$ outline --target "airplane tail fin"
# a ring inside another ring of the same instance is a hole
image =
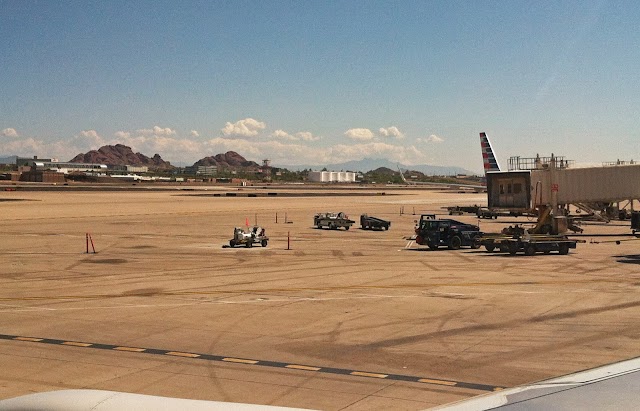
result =
[[[402,181],[406,184],[408,184],[408,182],[405,177],[402,171],[399,166],[398,164],[398,170],[400,174]]]
[[[485,173],[489,171],[500,171],[500,167],[494,154],[489,140],[485,132],[481,132],[480,135],[481,148],[482,152]]]

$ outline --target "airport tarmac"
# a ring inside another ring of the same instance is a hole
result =
[[[423,409],[501,389],[640,356],[640,239],[599,237],[595,234],[630,233],[629,223],[584,224],[585,234],[594,234],[567,255],[511,256],[472,249],[431,251],[406,241],[420,213],[443,213],[443,206],[486,203],[486,195],[438,190],[376,188],[354,189],[351,197],[334,188],[267,189],[276,195],[249,197],[248,193],[264,193],[263,189],[212,188],[209,192],[176,190],[70,191],[0,191],[0,200],[1,219],[0,256],[0,398],[67,388],[89,388],[184,398],[253,403],[324,410]],[[392,221],[390,231],[317,229],[312,226],[315,212],[343,211],[356,221],[362,212]],[[271,240],[267,248],[227,248],[234,226],[244,226],[246,221],[264,226]],[[506,225],[532,223],[525,217],[479,221],[482,231],[496,232]],[[478,223],[476,216],[453,216],[461,221]],[[97,252],[86,253],[88,232]],[[308,189],[314,196],[298,195]],[[282,194],[295,191],[295,198]]]

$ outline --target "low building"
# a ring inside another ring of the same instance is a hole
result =
[[[66,174],[77,172],[106,173],[107,169],[107,165],[103,164],[81,163],[77,163],[57,162],[51,161],[31,160],[31,162],[22,167],[30,166],[32,171],[54,171],[59,173]]]
[[[212,176],[216,175],[218,170],[216,166],[204,166],[200,165],[198,166],[189,166],[184,168],[184,174],[194,175],[201,176]]]
[[[147,173],[149,169],[149,167],[147,166],[140,166],[126,165],[126,171],[130,173]]]
[[[56,171],[42,170],[32,170],[20,174],[19,181],[30,182],[55,183],[64,183],[65,179],[64,174]]]
[[[127,166],[125,165],[114,165],[110,164],[108,165],[107,165],[109,173],[110,172],[116,172],[120,173],[123,172],[127,172]]]
[[[51,162],[55,160],[51,159],[40,159],[36,156],[32,157],[16,157],[16,165],[17,167],[32,166],[34,162],[38,161],[41,162]]]
[[[126,173],[147,173],[150,167],[146,166],[121,165],[107,165],[109,172]]]

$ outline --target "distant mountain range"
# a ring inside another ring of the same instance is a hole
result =
[[[102,147],[97,150],[92,150],[86,153],[79,154],[69,161],[72,163],[97,163],[111,165],[120,165],[147,166],[151,169],[160,170],[169,170],[175,168],[170,163],[165,161],[157,153],[152,157],[148,157],[140,153],[134,153],[130,147],[120,144],[108,145]]]
[[[140,153],[134,153],[130,147],[120,144],[103,146],[96,150],[92,150],[86,153],[80,153],[69,162],[90,163],[98,163],[110,165],[120,165],[147,166],[153,170],[170,170],[176,168],[168,162],[163,160],[159,154],[149,157]],[[215,166],[225,169],[235,169],[256,170],[261,166],[253,161],[249,161],[239,154],[233,151],[229,151],[213,156],[205,157],[197,161],[193,166]]]
[[[318,165],[288,165],[272,164],[273,167],[284,168],[293,171],[298,171],[308,169],[319,171],[325,168],[330,171],[344,171],[367,172],[383,168],[397,171],[398,166],[404,171],[414,171],[429,175],[454,175],[461,174],[474,175],[475,173],[460,167],[450,166],[412,165],[398,164],[385,159],[376,159],[366,158],[362,160],[334,164]],[[147,166],[153,170],[168,170],[176,168],[167,161],[163,160],[159,154],[149,157],[140,153],[134,153],[130,147],[120,144],[103,146],[97,150],[92,150],[86,153],[80,153],[69,162],[98,163],[110,165],[122,165]],[[205,157],[197,161],[194,165],[214,165],[222,168],[256,170],[261,166],[257,163],[246,159],[241,155],[233,151]],[[0,163],[15,164],[16,156],[0,157]]]
[[[249,161],[239,154],[233,151],[229,151],[223,154],[219,154],[203,158],[197,161],[193,166],[214,166],[232,169],[240,168],[256,170],[261,166],[253,161]]]
[[[376,159],[367,158],[357,161],[351,161],[343,163],[320,165],[280,165],[274,164],[273,167],[285,168],[292,171],[297,171],[307,169],[318,171],[324,168],[330,171],[349,171],[366,172],[380,168],[387,168],[393,170],[397,170],[398,166],[404,171],[408,170],[413,171],[418,171],[426,175],[454,175],[461,174],[474,175],[475,173],[460,167],[450,166],[414,165],[407,165],[395,163],[385,159]]]
[[[0,157],[0,164],[16,164],[17,156],[13,155],[15,156]]]

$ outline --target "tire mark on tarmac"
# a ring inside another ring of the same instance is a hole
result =
[[[422,290],[426,288],[443,287],[474,287],[497,286],[518,286],[523,285],[527,286],[546,285],[569,285],[601,282],[606,283],[620,283],[620,280],[603,278],[596,280],[592,279],[584,280],[559,280],[503,282],[452,282],[418,283],[383,285],[356,285],[334,286],[302,287],[285,287],[233,289],[195,290],[191,289],[183,290],[169,290],[156,294],[156,296],[181,296],[204,295],[236,294],[240,293],[247,294],[281,293],[294,292],[306,292],[313,291],[322,292],[356,290],[400,290],[409,289]],[[91,300],[128,297],[127,292],[121,293],[84,294],[72,295],[60,295],[50,296],[38,295],[14,297],[0,297],[0,301],[29,301],[52,300]],[[264,283],[273,283],[274,279],[264,280]],[[246,282],[246,284],[255,284],[255,282]],[[233,285],[225,285],[229,287]]]
[[[432,264],[430,264],[424,261],[420,261],[420,263],[429,269],[436,272],[441,271],[440,268]]]
[[[448,337],[480,331],[487,331],[503,329],[530,323],[538,323],[573,318],[625,309],[640,307],[640,300],[608,306],[569,311],[561,313],[535,316],[528,319],[518,319],[504,322],[489,324],[481,324],[462,327],[446,330],[426,333],[410,336],[384,340],[368,344],[364,345],[371,348],[392,347],[407,344],[422,342],[430,339]]]
[[[510,350],[506,352],[495,353],[490,355],[484,356],[477,360],[468,361],[475,367],[492,366],[507,363],[524,358],[531,359],[534,355],[544,354],[548,357],[551,352],[569,348],[578,347],[582,350],[584,350],[585,345],[608,338],[621,336],[622,335],[635,339],[637,335],[638,327],[630,329],[625,327],[624,329],[614,331],[608,330],[595,333],[591,333],[587,335],[570,339],[571,340],[542,345],[538,345],[518,350]]]

